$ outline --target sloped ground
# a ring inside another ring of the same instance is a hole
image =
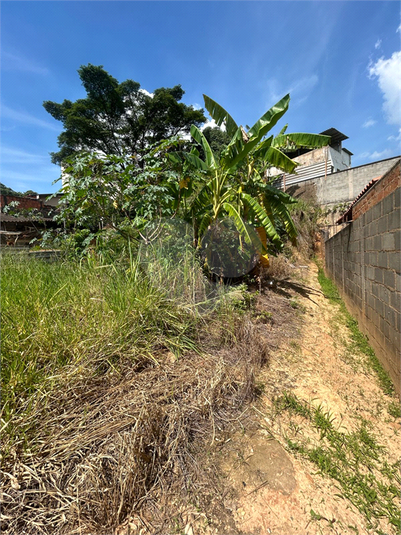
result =
[[[26,452],[22,462],[19,458],[3,473],[3,532],[8,533],[165,534],[303,534],[399,534],[399,500],[400,418],[395,415],[400,408],[395,397],[383,392],[365,354],[356,346],[337,306],[324,297],[318,282],[316,265],[311,264],[306,268],[293,270],[294,277],[264,286],[249,320],[249,310],[234,329],[232,325],[205,323],[198,333],[204,354],[189,352],[178,359],[161,347],[157,366],[151,361],[139,361],[137,368],[127,367],[121,375],[100,376],[95,382],[81,381],[71,390],[56,392],[43,410],[41,441],[36,452]],[[58,431],[49,440],[46,428]],[[248,307],[239,295],[239,307]]]
[[[400,418],[396,416],[398,402],[396,398],[383,393],[365,355],[352,343],[349,330],[342,321],[338,306],[328,301],[321,292],[315,264],[310,264],[308,269],[303,269],[302,282],[286,283],[261,297],[259,307],[274,317],[275,309],[280,307],[280,300],[286,299],[298,313],[298,334],[291,332],[285,333],[286,325],[282,324],[283,336],[276,351],[269,336],[274,327],[266,323],[264,337],[272,352],[269,367],[263,371],[264,394],[254,408],[259,417],[259,426],[255,430],[233,438],[222,454],[221,469],[234,489],[236,498],[230,503],[236,526],[239,532],[283,535],[298,534],[399,533],[399,502]]]

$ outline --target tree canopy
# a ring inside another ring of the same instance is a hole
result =
[[[153,95],[142,89],[139,83],[132,80],[127,80],[120,83],[101,66],[88,65],[79,67],[78,73],[87,94],[86,98],[75,101],[65,100],[61,103],[46,101],[42,104],[47,112],[63,123],[64,129],[58,138],[59,151],[51,154],[53,163],[60,164],[68,157],[81,151],[94,152],[120,156],[127,155],[137,156],[150,145],[178,134],[188,134],[192,124],[199,126],[206,121],[203,110],[197,110],[180,102],[185,92],[179,84],[170,89],[162,87],[154,91]]]

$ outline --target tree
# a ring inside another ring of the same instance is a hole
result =
[[[189,133],[192,124],[199,126],[206,120],[202,110],[197,110],[180,102],[185,93],[180,85],[170,88],[160,88],[155,90],[153,96],[141,89],[139,83],[129,79],[120,83],[101,67],[89,64],[77,70],[88,97],[76,101],[64,100],[61,104],[50,101],[43,102],[44,108],[57,120],[63,122],[64,130],[58,137],[59,151],[51,154],[53,163],[60,164],[68,157],[82,151],[121,156],[128,154],[140,158],[142,151],[154,143],[175,135]]]
[[[202,132],[209,144],[214,154],[218,158],[220,158],[223,151],[230,142],[230,137],[228,133],[218,127],[206,127]]]
[[[253,227],[263,228],[269,241],[268,250],[275,252],[283,246],[277,228],[282,225],[290,239],[295,240],[297,232],[287,206],[295,201],[289,195],[274,187],[265,179],[265,171],[268,165],[292,174],[297,164],[287,156],[284,151],[299,147],[315,148],[327,145],[330,140],[329,136],[302,133],[286,134],[285,126],[277,137],[271,136],[266,139],[266,134],[273,128],[288,109],[290,98],[287,94],[269,110],[250,128],[246,130],[237,124],[224,108],[204,94],[205,106],[218,126],[224,124],[230,140],[218,158],[213,152],[206,137],[194,124],[191,128],[191,135],[201,148],[205,156],[204,161],[193,151],[170,154],[170,158],[177,163],[184,161],[204,174],[203,186],[195,197],[187,215],[194,223],[196,236],[199,245],[206,230],[218,221],[228,217],[234,222],[241,239],[253,244],[261,253],[266,251]]]

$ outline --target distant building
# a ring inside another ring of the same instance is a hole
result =
[[[328,146],[316,149],[300,148],[286,155],[295,161],[300,165],[296,169],[296,174],[283,173],[275,168],[268,169],[268,176],[275,176],[280,175],[279,184],[284,190],[291,185],[314,178],[330,174],[347,169],[351,168],[351,156],[354,154],[347,149],[342,147],[342,142],[349,137],[334,128],[331,128],[319,134],[330,136],[331,139]]]

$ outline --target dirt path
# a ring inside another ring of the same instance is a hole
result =
[[[284,298],[299,315],[298,334],[290,327],[282,333],[281,342],[269,337],[269,320],[261,326],[261,333],[273,349],[270,365],[263,373],[264,394],[254,410],[259,414],[259,430],[233,438],[225,449],[221,466],[230,484],[236,490],[236,498],[226,505],[232,512],[238,532],[248,534],[304,535],[308,534],[397,533],[397,529],[384,518],[368,520],[369,512],[362,513],[364,498],[361,493],[375,492],[371,476],[383,482],[385,470],[364,469],[376,447],[369,437],[377,437],[377,441],[386,448],[380,451],[381,466],[393,466],[400,458],[400,419],[390,415],[387,408],[397,400],[383,393],[375,376],[370,372],[365,356],[352,346],[348,329],[338,318],[338,307],[323,296],[317,278],[317,266],[311,263],[302,273],[303,280],[294,285],[285,285],[275,291],[268,291],[261,299],[261,316],[274,320],[275,306]],[[338,481],[345,477],[340,464],[335,463],[337,448],[345,451],[352,466],[348,479],[349,490]],[[300,450],[303,446],[304,452],[314,447],[323,457],[316,462],[311,462]],[[318,461],[322,467],[338,477],[319,475]],[[302,407],[307,407],[312,418],[305,417]],[[380,496],[372,507],[378,509],[381,502]],[[316,423],[318,417],[323,417],[322,427]],[[334,430],[326,435],[325,426]],[[357,481],[353,476],[360,473],[361,477]],[[331,444],[327,436],[334,437]],[[339,447],[338,440],[346,444]],[[369,489],[361,489],[366,484]],[[348,499],[343,497],[348,491]],[[393,484],[399,487],[393,478]]]

